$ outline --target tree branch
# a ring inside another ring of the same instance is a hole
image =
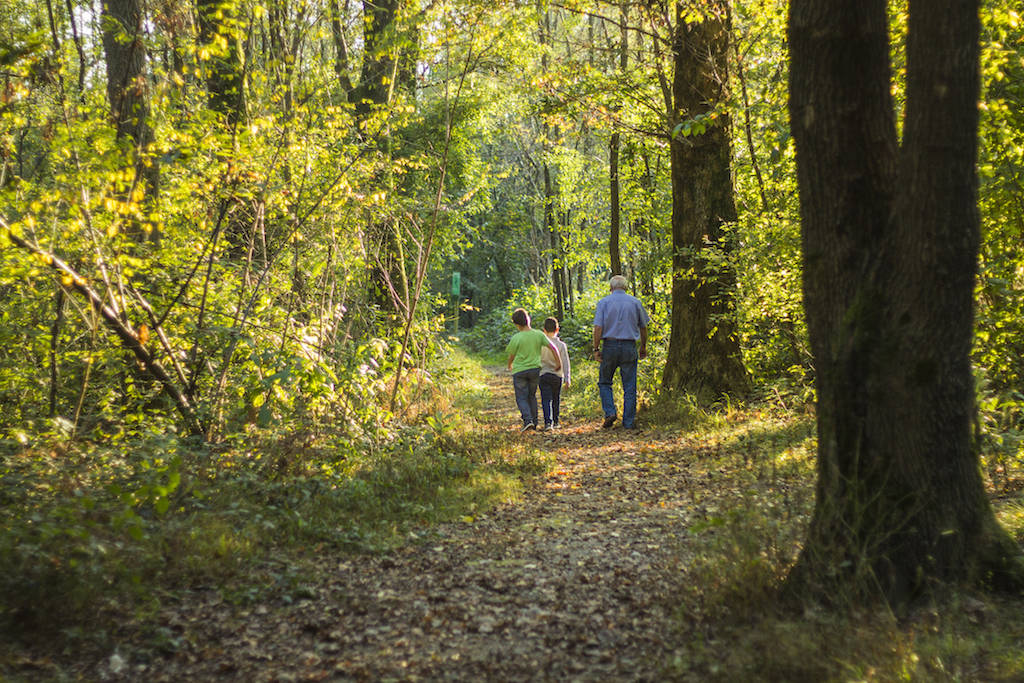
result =
[[[0,228],[12,243],[34,255],[62,276],[62,280],[67,288],[78,293],[86,299],[95,312],[101,316],[107,326],[120,340],[123,346],[134,354],[138,360],[162,385],[164,390],[174,402],[177,409],[183,418],[190,434],[202,437],[204,431],[189,400],[173,382],[167,372],[144,345],[144,341],[135,330],[122,321],[117,312],[104,303],[100,294],[88,284],[86,280],[64,261],[33,243],[17,235],[4,220],[0,217]]]

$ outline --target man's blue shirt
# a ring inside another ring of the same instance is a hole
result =
[[[602,338],[609,339],[628,339],[637,340],[640,336],[640,328],[647,328],[650,319],[639,300],[622,290],[617,289],[597,302],[593,324],[602,328]]]

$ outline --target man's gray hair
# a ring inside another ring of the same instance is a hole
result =
[[[611,277],[609,284],[610,284],[610,288],[614,290],[617,289],[625,290],[627,285],[627,277],[620,275],[615,275]]]

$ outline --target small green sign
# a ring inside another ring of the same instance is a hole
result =
[[[453,271],[452,276],[452,286],[451,288],[453,296],[459,296],[461,291],[461,279],[460,272],[456,271]]]

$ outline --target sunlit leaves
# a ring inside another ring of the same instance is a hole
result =
[[[982,387],[1000,397],[1019,388],[1024,377],[1021,321],[1024,316],[1024,256],[1020,246],[1024,237],[1024,209],[1019,200],[1021,183],[1024,178],[1024,56],[1024,27],[1018,7],[1012,3],[999,2],[987,7],[983,15],[984,35],[982,57],[983,96],[980,105],[980,143],[979,176],[981,181],[980,204],[982,219],[983,240],[978,292],[977,340],[974,356],[984,380]],[[1018,408],[1014,412],[1019,430],[1023,411]]]

